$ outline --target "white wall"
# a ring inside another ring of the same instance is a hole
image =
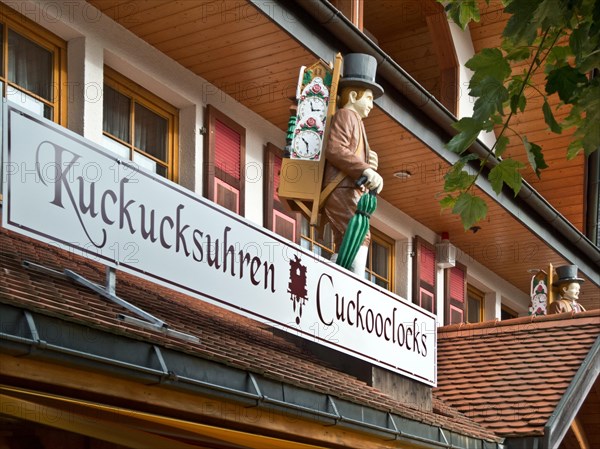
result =
[[[459,91],[458,110],[457,114],[458,118],[468,117],[472,116],[475,98],[468,95],[469,90],[468,88],[473,72],[464,65],[475,53],[470,32],[468,27],[464,30],[450,20],[450,29],[459,65],[459,71],[458,75],[459,83]],[[491,149],[496,140],[494,132],[481,132],[478,138]]]

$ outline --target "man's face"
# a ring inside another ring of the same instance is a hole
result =
[[[353,105],[354,109],[363,119],[367,117],[373,107],[373,93],[371,89],[365,89],[363,96],[356,100]]]
[[[579,295],[580,289],[581,288],[580,284],[576,282],[573,282],[563,287],[563,297],[568,299],[571,300],[577,300]]]

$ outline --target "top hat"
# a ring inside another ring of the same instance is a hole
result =
[[[557,286],[561,284],[575,282],[582,284],[585,280],[577,277],[578,266],[574,265],[567,265],[563,266],[556,267],[556,271],[558,279],[553,282],[553,286]]]
[[[367,88],[372,90],[374,98],[382,96],[384,92],[383,88],[375,82],[377,63],[374,57],[367,54],[355,53],[351,53],[344,57],[343,77],[339,82],[340,88],[349,86]]]

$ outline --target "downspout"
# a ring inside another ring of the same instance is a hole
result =
[[[419,84],[369,38],[362,33],[327,0],[296,0],[297,4],[318,21],[320,25],[329,31],[352,51],[370,54],[378,60],[378,74],[386,80],[411,102],[419,108],[450,136],[457,134],[452,125],[457,119],[435,98]],[[578,249],[595,267],[600,267],[600,250],[524,180],[518,198],[542,218],[551,232],[556,231],[567,240],[568,244]],[[487,157],[490,151],[483,143],[478,140],[469,148],[471,152],[483,158]],[[597,274],[598,269],[585,273],[593,283],[600,286],[600,279]],[[487,161],[486,168],[491,169],[500,163],[496,158],[492,157]]]
[[[585,217],[586,215],[586,233],[589,239],[598,246],[600,245],[600,234],[599,223],[600,219],[599,215],[600,199],[600,150],[597,150],[588,157],[587,166],[587,200]]]

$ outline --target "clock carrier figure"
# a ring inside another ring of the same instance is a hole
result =
[[[324,203],[323,211],[327,219],[331,224],[336,248],[339,250],[345,232],[365,188],[380,193],[383,187],[383,179],[376,171],[378,167],[378,158],[376,153],[370,149],[362,120],[368,116],[373,106],[373,100],[383,95],[383,88],[375,82],[376,60],[372,56],[364,54],[349,54],[344,57],[343,77],[340,81],[340,108],[332,118],[325,152],[326,162],[323,184],[338,183]],[[360,276],[364,276],[370,238],[370,231],[366,236],[350,269]],[[363,176],[367,179],[363,187],[356,187],[356,181]],[[333,254],[333,262],[337,258],[337,254]]]
[[[323,225],[325,220],[331,224],[335,245],[338,252],[349,223],[357,210],[357,205],[366,188],[379,194],[383,186],[383,178],[377,173],[378,161],[377,154],[369,148],[363,122],[373,108],[373,100],[383,95],[383,88],[375,82],[377,63],[371,55],[354,53],[343,57],[343,76],[340,80],[341,55],[337,55],[332,69],[322,61],[301,69],[296,97],[298,101],[297,115],[291,117],[288,132],[288,147],[289,157],[283,159],[278,190],[279,197],[284,200],[290,209],[304,214],[309,220],[311,226]],[[360,276],[364,276],[370,238],[368,231],[350,269]],[[359,178],[365,180],[363,186],[357,187],[356,183]],[[338,254],[334,254],[331,261],[336,261]]]

